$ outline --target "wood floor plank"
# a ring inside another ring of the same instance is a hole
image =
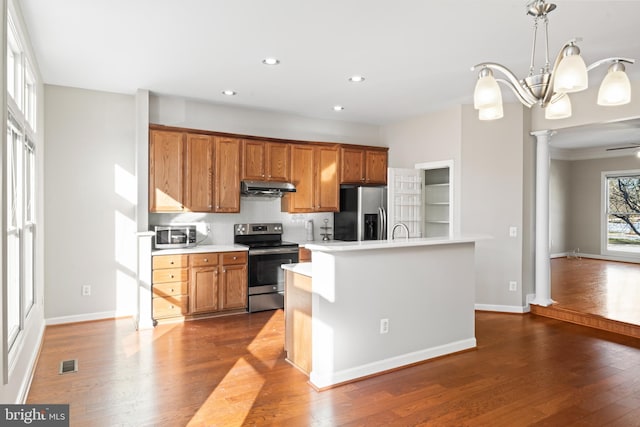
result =
[[[307,377],[284,360],[284,320],[281,310],[157,326],[154,330],[135,332],[129,319],[51,326],[46,329],[42,350],[28,398],[29,403],[70,403],[71,426],[288,426],[495,426],[550,425],[555,426],[634,425],[640,404],[640,340],[537,316],[478,312],[476,316],[477,349],[449,356],[320,392],[309,386]],[[77,357],[80,369],[77,373],[58,375],[59,361]]]

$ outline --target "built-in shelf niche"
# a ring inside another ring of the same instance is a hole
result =
[[[432,169],[424,169],[424,185],[423,189],[424,211],[424,226],[423,228],[425,237],[442,237],[450,235],[451,231],[451,171],[450,167],[440,167]]]

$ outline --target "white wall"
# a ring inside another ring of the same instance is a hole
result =
[[[454,232],[459,232],[461,197],[460,185],[461,181],[461,140],[462,136],[461,127],[461,105],[449,109],[387,125],[382,128],[382,135],[385,143],[390,147],[389,154],[389,166],[399,168],[412,168],[419,163],[434,162],[448,160],[453,160],[453,216]]]
[[[314,119],[288,114],[245,108],[232,107],[207,103],[184,98],[150,95],[150,112],[149,119],[150,123],[196,129],[266,137],[319,142],[336,142],[379,146],[383,145],[380,135],[378,126]]]
[[[47,153],[45,161],[46,279],[45,315],[49,322],[74,321],[133,314],[135,308],[136,247],[135,228],[136,179],[135,174],[135,96],[122,95],[56,86],[46,86],[46,111]],[[91,296],[81,296],[81,285],[91,285]]]
[[[525,186],[524,177],[525,147],[531,137],[525,138],[523,130],[528,128],[527,116],[529,112],[519,104],[505,104],[505,117],[502,121],[479,121],[476,112],[470,104],[462,107],[462,233],[491,235],[493,239],[478,242],[476,246],[476,303],[487,308],[515,308],[523,306],[523,230],[526,230],[523,210]],[[518,281],[518,291],[512,292],[508,290],[510,281]],[[509,237],[509,227],[517,227],[517,237]]]

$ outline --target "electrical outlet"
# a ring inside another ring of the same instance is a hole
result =
[[[81,291],[81,295],[84,296],[90,296],[91,294],[91,286],[89,285],[83,285]]]
[[[385,334],[389,332],[389,319],[383,318],[384,319],[380,319],[380,334]]]
[[[517,291],[517,281],[510,281],[509,284],[509,291]]]
[[[517,237],[517,228],[516,226],[512,226],[510,227],[509,228],[509,236],[512,237]]]

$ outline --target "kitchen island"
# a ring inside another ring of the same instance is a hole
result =
[[[285,304],[286,349],[288,360],[308,373],[312,386],[321,389],[444,355],[475,348],[476,344],[474,321],[475,271],[474,250],[476,237],[406,239],[389,241],[331,242],[304,245],[312,251],[313,263],[282,266],[286,271],[286,298],[296,298]]]

